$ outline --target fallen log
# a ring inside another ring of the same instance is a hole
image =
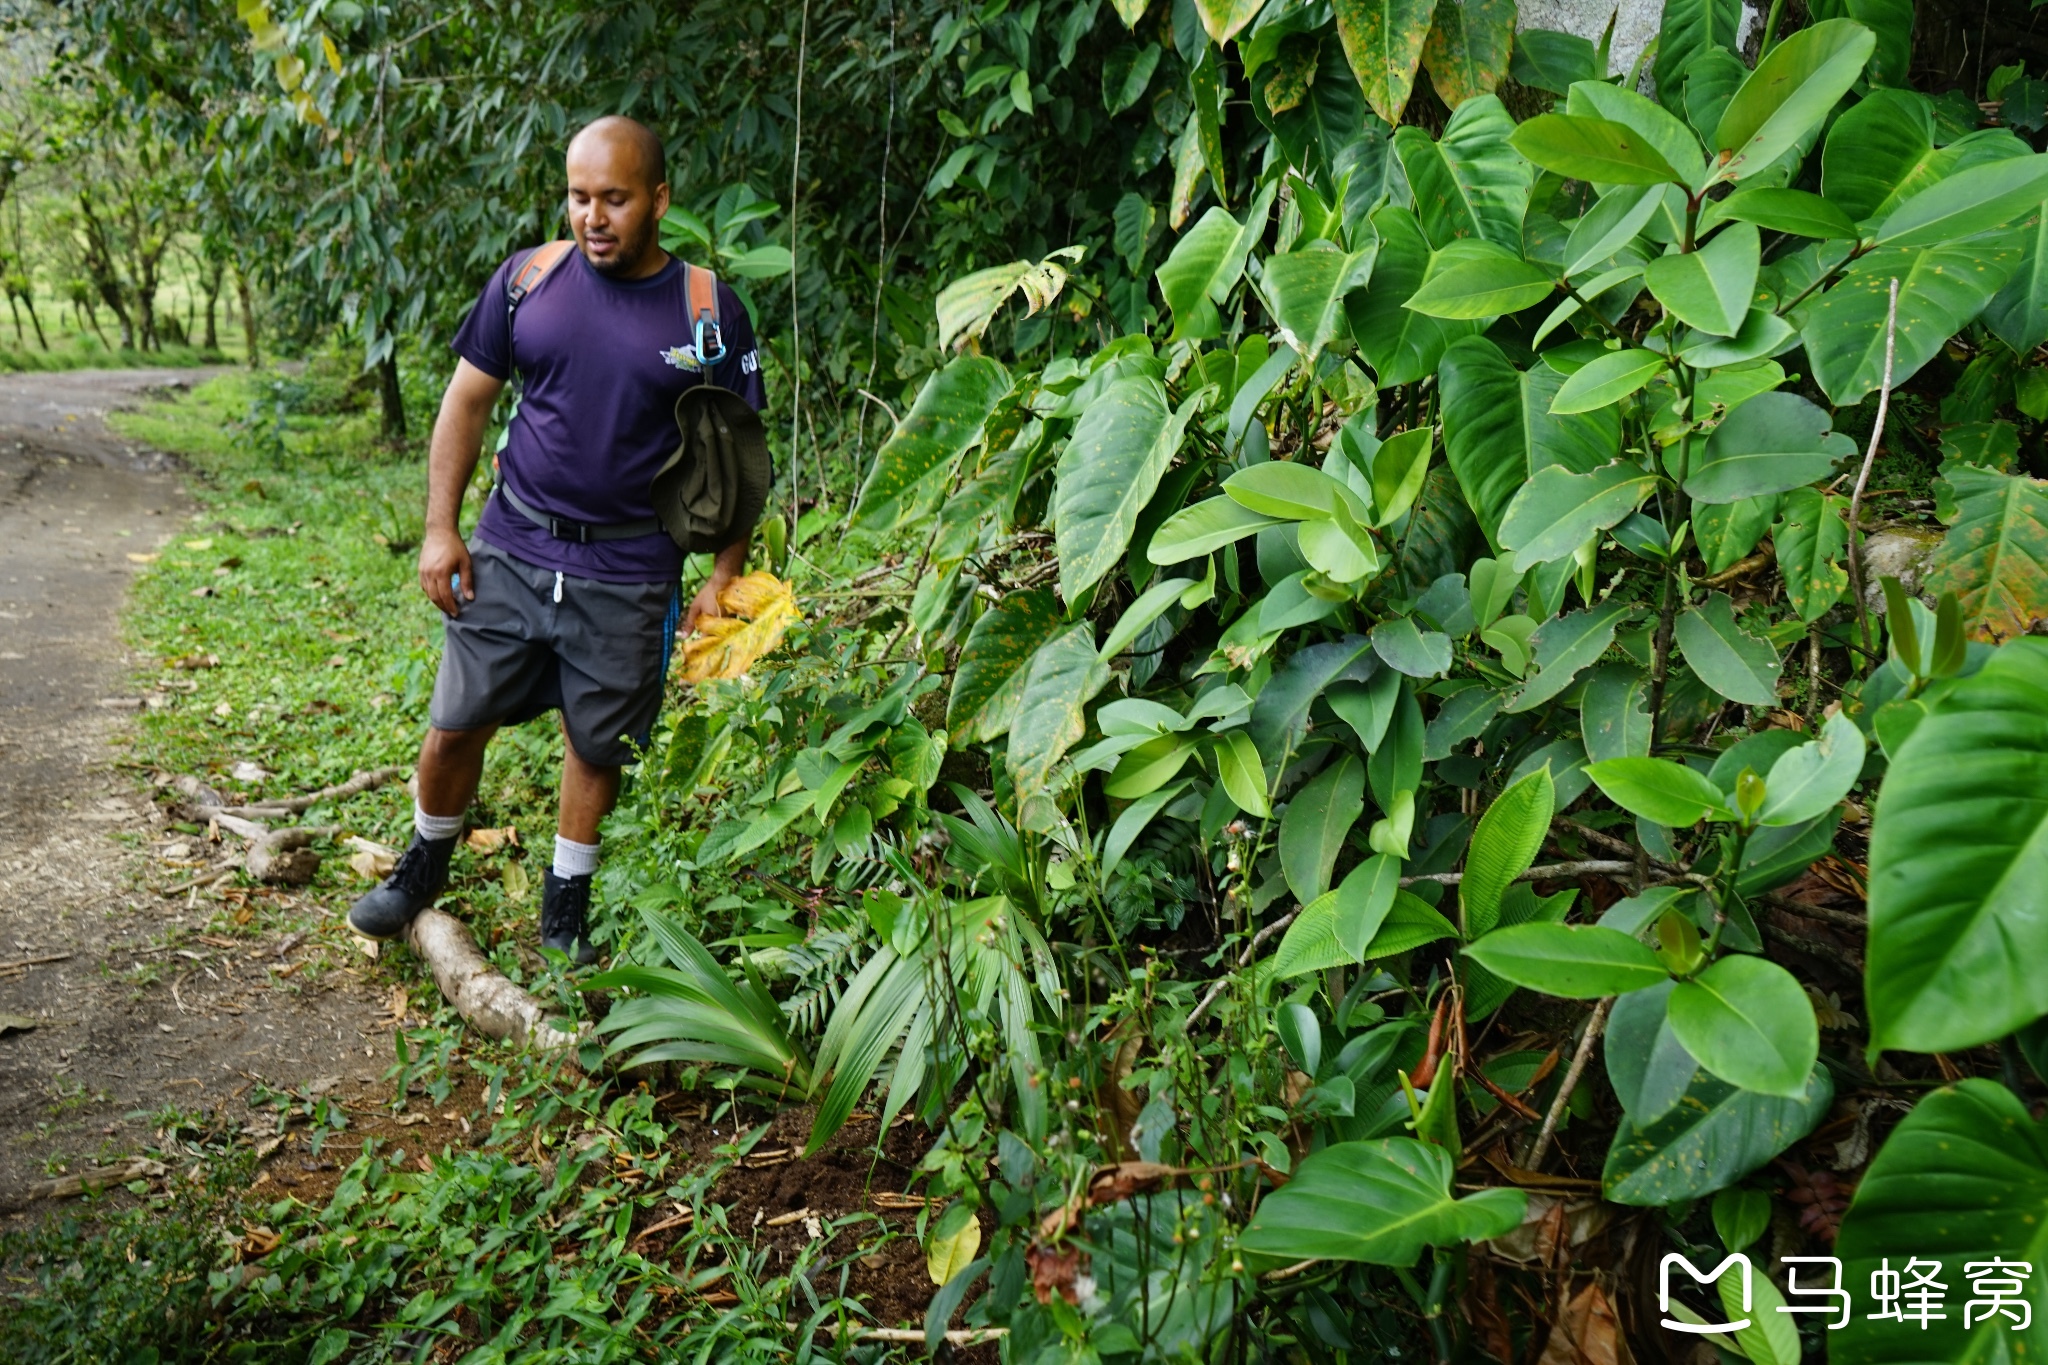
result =
[[[309,846],[318,838],[330,838],[339,833],[339,826],[303,826],[265,832],[253,841],[245,857],[245,868],[249,875],[264,883],[282,885],[304,885],[310,882],[319,869],[320,857]]]
[[[588,1026],[573,1029],[545,1003],[514,984],[492,967],[465,924],[444,912],[428,908],[411,922],[406,939],[414,952],[430,967],[440,992],[472,1026],[495,1040],[528,1043],[545,1048],[562,1048],[580,1041]]]
[[[27,1192],[29,1197],[56,1199],[76,1197],[88,1191],[99,1191],[137,1179],[151,1179],[163,1176],[167,1168],[160,1162],[138,1158],[116,1166],[103,1167],[29,1185]]]
[[[196,803],[192,808],[196,819],[210,819],[225,815],[255,819],[274,818],[301,813],[325,801],[345,799],[397,779],[404,769],[396,766],[358,772],[348,780],[300,797],[238,805]]]

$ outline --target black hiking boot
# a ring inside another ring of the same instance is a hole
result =
[[[357,900],[347,916],[352,930],[374,940],[388,940],[402,936],[413,919],[423,910],[432,905],[444,888],[456,836],[429,841],[416,834],[384,882]]]
[[[544,876],[543,901],[540,915],[541,947],[562,952],[576,965],[589,965],[597,961],[598,952],[587,936],[586,922],[592,883],[592,877],[586,874],[562,879],[549,869]]]

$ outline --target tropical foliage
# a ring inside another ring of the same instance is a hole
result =
[[[1580,1254],[1632,1276],[1665,1252],[1839,1253],[1859,1295],[1873,1265],[2032,1256],[2044,1175],[2022,1064],[2042,1064],[2048,658],[2038,439],[2048,412],[2048,164],[2023,121],[1910,89],[1911,6],[1814,6],[1809,25],[1738,48],[1733,5],[1668,6],[1653,57],[1612,73],[1605,42],[1515,29],[1510,5],[1302,0],[996,4],[971,11],[799,18],[798,43],[843,42],[846,105],[885,86],[931,119],[885,140],[885,165],[919,147],[912,207],[880,192],[881,224],[765,200],[750,174],[749,141],[796,122],[747,103],[700,145],[723,190],[671,220],[670,241],[726,262],[795,351],[778,372],[849,403],[836,446],[800,439],[761,552],[799,587],[772,623],[671,714],[611,831],[617,965],[593,982],[613,1056],[766,1103],[810,1103],[814,1151],[865,1101],[929,1125],[931,1345],[961,1306],[1016,1359],[1427,1350],[1518,1359],[1569,1312],[1548,1273]],[[485,213],[483,193],[545,182],[537,163],[489,162],[476,193],[406,216],[405,165],[368,155],[396,12],[337,4],[240,15],[277,80],[260,133],[334,189],[298,227],[306,254],[347,237],[371,349],[441,307],[401,269]],[[585,79],[617,11],[572,28],[563,12],[468,37],[493,79],[540,76],[521,137],[652,89]],[[1879,557],[1873,481],[1936,428],[1923,501],[1944,527],[1924,564]],[[772,65],[774,18],[705,7],[677,30]],[[2011,1322],[1950,1316],[1910,1342],[1915,1360],[1995,1355]],[[1848,1208],[1791,1152],[1820,1129],[1869,1170]],[[394,94],[464,147],[507,135],[490,100],[444,106]],[[1840,1360],[1904,1358],[1903,1340],[1862,1321],[1827,1343]],[[1776,1317],[1722,1349],[1787,1365],[1803,1347]],[[639,37],[693,102],[710,60]],[[855,413],[907,398],[876,451]],[[1930,1089],[1871,1157],[1871,1119]],[[1802,894],[1847,883],[1868,918]],[[1581,1252],[1631,1208],[1657,1214]],[[124,72],[159,59],[115,43]],[[789,271],[790,314],[763,284]],[[913,262],[891,263],[918,213]],[[212,78],[245,83],[245,51]]]

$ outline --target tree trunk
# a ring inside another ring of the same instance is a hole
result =
[[[38,338],[39,346],[43,351],[48,352],[50,348],[34,306],[32,296],[24,296],[24,303],[28,310],[33,328]]]
[[[18,304],[18,296],[9,291],[8,301],[16,333],[17,333],[17,345],[25,345],[25,334],[21,321],[21,317]]]
[[[224,265],[221,261],[216,260],[208,263],[209,268],[201,273],[205,288],[205,322],[203,348],[208,351],[216,351],[218,347],[216,320],[217,299],[221,288]]]
[[[253,369],[260,366],[259,342],[256,316],[254,312],[252,295],[246,274],[238,262],[234,270],[245,334],[246,354],[246,364]]]
[[[380,387],[382,402],[382,435],[386,443],[395,446],[403,443],[407,435],[407,426],[396,358],[394,353],[379,361]]]

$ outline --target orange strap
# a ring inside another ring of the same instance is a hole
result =
[[[567,254],[575,243],[569,239],[557,239],[544,244],[531,252],[508,285],[509,303],[514,306],[537,286]]]

